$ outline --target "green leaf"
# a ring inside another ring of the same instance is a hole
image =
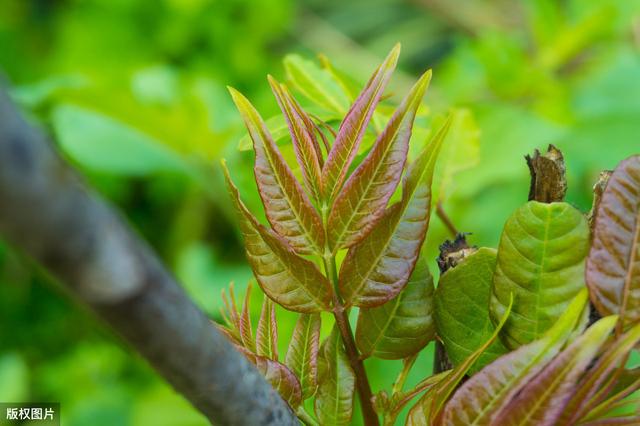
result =
[[[636,325],[626,333],[609,346],[596,363],[581,380],[576,391],[566,405],[563,416],[563,422],[567,424],[571,424],[583,418],[589,411],[604,399],[607,396],[601,392],[601,387],[604,381],[610,379],[610,373],[615,369],[622,365],[635,345],[640,341],[640,325]]]
[[[323,344],[322,353],[318,363],[319,384],[314,407],[320,424],[327,425],[348,425],[352,418],[355,387],[355,375],[350,365],[342,344],[339,332],[335,326],[331,334]]]
[[[322,156],[318,142],[316,138],[314,124],[288,92],[285,87],[269,76],[269,81],[273,92],[282,111],[285,116],[293,144],[294,149],[298,163],[301,169],[305,185],[311,197],[314,201],[319,202],[321,198],[321,191],[320,187],[321,171],[320,160]]]
[[[254,343],[251,320],[250,317],[250,303],[251,291],[252,287],[250,283],[247,288],[241,312],[239,318],[239,330],[241,339],[244,347],[253,352],[254,352],[256,348]]]
[[[179,155],[164,147],[160,142],[145,134],[123,123],[102,114],[72,104],[62,104],[54,109],[52,113],[52,123],[60,148],[75,161],[88,169],[99,172],[127,176],[142,176],[162,172],[188,173],[187,167]]]
[[[340,293],[348,306],[371,307],[379,306],[397,295],[405,286],[418,258],[429,224],[431,204],[431,186],[434,167],[440,148],[447,133],[450,121],[446,121],[417,159],[411,166],[403,183],[402,200],[390,207],[375,228],[360,242],[350,249],[341,267],[339,278]]]
[[[329,201],[334,199],[341,189],[350,165],[358,152],[358,148],[376,106],[379,101],[395,67],[399,54],[400,48],[397,44],[373,75],[342,121],[336,138],[322,170],[322,188],[325,199]]]
[[[409,415],[407,424],[418,425],[426,425],[439,424],[442,417],[442,411],[450,397],[469,370],[477,361],[484,351],[488,349],[498,338],[499,333],[505,324],[511,312],[511,308],[514,300],[512,299],[499,323],[491,336],[465,360],[448,374],[431,390],[420,399]],[[413,423],[417,420],[416,411],[421,412],[425,414],[425,423],[420,421]]]
[[[469,109],[454,109],[452,113],[452,122],[447,145],[443,148],[436,174],[438,180],[437,187],[439,200],[444,201],[450,196],[454,189],[454,182],[457,175],[478,165],[480,158],[480,130],[473,114]]]
[[[567,341],[581,324],[581,320],[588,308],[588,293],[584,288],[572,301],[563,314],[554,325],[542,338],[519,348],[501,357],[471,377],[455,394],[447,404],[443,416],[444,424],[483,425],[493,425],[496,417],[522,387],[546,365],[549,361],[555,357]]]
[[[491,336],[495,330],[489,314],[489,302],[491,294],[491,285],[496,262],[496,250],[488,248],[482,248],[466,257],[454,267],[446,271],[440,278],[435,294],[435,320],[438,333],[449,357],[454,365],[459,365]],[[486,350],[472,367],[470,371],[475,372],[508,351],[498,339],[493,345]]]
[[[278,330],[276,318],[275,307],[273,303],[268,297],[264,296],[263,303],[256,333],[256,354],[273,360],[278,361]]]
[[[407,156],[408,148],[415,116],[431,78],[431,71],[427,71],[414,86],[398,108],[384,130],[377,139],[371,151],[349,178],[344,187],[333,203],[329,216],[327,228],[330,248],[334,250],[349,247],[362,240],[381,219],[385,211],[388,201],[393,194],[401,177]]]
[[[244,237],[247,256],[256,278],[262,289],[272,300],[289,310],[306,313],[317,312],[330,309],[331,296],[329,283],[317,268],[315,264],[296,255],[293,251],[280,237],[257,222],[240,199],[239,194],[229,175],[226,165],[223,160],[222,165],[229,190],[234,202],[240,221],[241,230]]]
[[[621,325],[637,322],[640,318],[640,156],[633,156],[621,162],[613,173],[602,196],[596,215],[592,247],[587,261],[586,276],[592,299],[599,312],[604,315],[615,313],[621,316]]]
[[[303,400],[312,396],[316,393],[318,378],[317,373],[321,319],[319,314],[301,314],[296,323],[286,356],[286,364],[294,373],[299,379],[301,386]]]
[[[504,425],[535,426],[552,426],[556,424],[564,409],[566,403],[578,386],[578,380],[609,336],[616,324],[618,316],[609,316],[598,321],[556,357],[539,373],[524,386],[517,395],[495,420],[496,424]]]
[[[324,234],[320,217],[314,208],[279,151],[259,114],[247,99],[234,89],[229,88],[232,97],[245,122],[254,143],[255,157],[254,171],[267,218],[275,231],[281,236],[300,254],[320,253],[324,248]]]
[[[511,292],[515,295],[513,314],[504,329],[501,339],[512,349],[540,338],[553,325],[573,298],[584,286],[584,259],[587,253],[589,244],[589,229],[585,218],[577,209],[566,203],[553,203],[547,204],[531,201],[518,209],[508,220],[503,231],[498,251],[498,259],[494,276],[491,303],[491,313],[494,321],[501,317]]]
[[[288,80],[293,84],[293,86],[313,103],[322,107],[329,111],[333,111],[343,116],[349,108],[349,98],[338,84],[334,81],[329,73],[310,61],[304,59],[298,55],[291,55],[285,56],[284,65]]]
[[[433,282],[426,260],[420,257],[406,287],[395,298],[376,308],[362,308],[359,313],[356,334],[356,343],[362,357],[372,356],[384,359],[401,359],[417,353],[435,336],[435,330],[432,315],[433,310],[432,299],[434,289]]]

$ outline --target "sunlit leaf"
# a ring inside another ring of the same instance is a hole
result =
[[[618,316],[609,316],[598,321],[590,327],[569,346],[558,355],[540,372],[527,383],[510,403],[495,420],[496,424],[504,425],[537,426],[552,426],[556,424],[559,417],[562,413],[565,405],[578,385],[578,380],[609,336],[616,324]]]
[[[375,72],[342,121],[336,138],[322,170],[322,184],[323,194],[326,200],[333,200],[341,188],[350,165],[358,151],[358,147],[376,106],[395,68],[400,49],[397,44],[384,61]]]
[[[97,112],[86,109],[79,106],[69,104],[56,107],[52,114],[52,124],[61,149],[75,161],[88,169],[99,172],[127,176],[144,176],[152,173],[165,172],[184,173],[189,171],[186,165],[178,154],[168,149],[157,140],[117,120]]]
[[[308,313],[329,309],[331,297],[328,282],[313,263],[298,256],[286,244],[280,237],[257,222],[241,201],[237,189],[231,180],[224,161],[223,167],[229,190],[234,202],[240,221],[240,226],[244,237],[247,257],[251,265],[257,280],[264,292],[273,300],[285,308],[294,311]]]
[[[339,283],[340,292],[347,305],[354,305],[362,307],[372,307],[379,306],[397,295],[405,286],[418,258],[429,224],[431,204],[431,186],[435,162],[449,126],[448,120],[431,140],[413,164],[409,166],[409,170],[403,183],[402,200],[390,207],[376,227],[359,243],[353,246],[349,251],[340,270]]]
[[[444,345],[447,353],[454,366],[461,363],[493,334],[495,327],[490,318],[489,311],[489,302],[491,294],[491,285],[496,262],[496,250],[488,248],[481,248],[476,252],[471,254],[463,259],[454,267],[449,269],[441,275],[435,294],[435,318],[438,334]],[[480,356],[477,363],[473,365],[470,371],[475,372],[507,351],[501,341],[498,340]]]
[[[558,353],[580,323],[587,306],[588,295],[586,290],[582,290],[573,300],[553,327],[541,338],[501,357],[474,375],[458,390],[447,404],[443,416],[444,423],[456,425],[492,425],[496,417],[518,391]]]
[[[501,338],[509,347],[514,348],[540,338],[557,320],[573,298],[584,286],[584,261],[589,245],[589,231],[586,219],[582,213],[567,203],[552,203],[548,204],[530,201],[511,215],[504,227],[498,251],[498,258],[493,283],[493,292],[491,300],[491,313],[494,321],[501,317],[511,293],[515,295],[513,314],[506,324]]]
[[[275,310],[275,306],[271,300],[265,296],[264,298],[256,333],[256,354],[277,361],[278,359],[278,330]]]
[[[302,254],[319,253],[324,249],[324,234],[320,217],[314,208],[279,151],[259,114],[246,98],[234,89],[230,88],[230,92],[235,103],[242,116],[254,142],[255,158],[255,164],[254,168],[256,179],[267,217],[276,232],[288,241],[297,252]]]
[[[280,107],[284,115],[288,126],[297,160],[300,166],[304,180],[305,185],[311,197],[314,201],[319,202],[321,198],[320,185],[321,173],[320,160],[322,154],[317,140],[315,134],[314,126],[309,117],[305,115],[301,108],[286,90],[287,89],[269,75],[269,83]]]
[[[452,116],[452,122],[447,145],[443,148],[440,161],[436,169],[437,183],[436,183],[439,200],[443,201],[449,197],[455,188],[455,178],[459,173],[477,166],[480,160],[480,130],[473,114],[469,109],[454,109],[451,114]]]
[[[432,299],[434,289],[433,282],[426,260],[420,257],[406,286],[395,298],[376,308],[362,308],[359,314],[356,332],[356,343],[362,357],[372,356],[385,359],[400,359],[415,354],[434,338],[435,330],[432,315],[433,310]]]
[[[591,297],[599,312],[604,315],[619,314],[624,325],[640,320],[640,156],[633,156],[621,162],[611,176],[600,202],[596,215],[592,247],[589,253],[586,270],[586,279],[591,293]]]
[[[330,211],[327,228],[330,247],[334,250],[351,246],[364,238],[383,216],[388,200],[393,194],[401,177],[405,163],[415,115],[431,78],[431,72],[427,71],[414,86],[389,121],[385,129],[378,137],[371,151],[346,182],[344,187],[335,200]]]
[[[318,364],[318,376],[319,384],[314,406],[317,417],[322,425],[346,425],[350,423],[353,412],[353,404],[355,389],[355,376],[343,347],[339,332],[335,326],[333,331],[324,343],[321,350],[322,354]]]
[[[299,379],[301,386],[303,399],[306,399],[315,394],[317,386],[317,369],[319,346],[321,318],[319,314],[301,314],[296,324],[286,356],[286,364],[294,373]]]
[[[284,66],[288,79],[298,91],[314,103],[330,111],[335,111],[341,115],[345,114],[349,107],[349,99],[340,86],[332,79],[330,74],[312,62],[305,59],[297,55],[287,55],[284,60]]]
[[[432,389],[415,404],[423,407],[411,409],[415,412],[407,418],[407,425],[427,425],[438,424],[442,418],[442,411],[445,407],[445,405],[473,364],[475,364],[484,351],[492,345],[497,339],[499,334],[511,312],[512,299],[499,323],[491,336],[465,360],[448,374]],[[411,423],[418,420],[416,411],[424,413],[426,422]]]

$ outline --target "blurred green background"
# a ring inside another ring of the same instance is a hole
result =
[[[238,149],[245,132],[224,86],[231,85],[244,92],[268,119],[278,110],[266,82],[267,72],[285,81],[293,68],[319,77],[325,91],[340,90],[321,67],[316,54],[329,58],[335,72],[359,86],[396,41],[404,45],[400,63],[390,88],[392,106],[421,71],[433,67],[434,75],[422,119],[425,129],[453,107],[457,123],[439,170],[439,196],[459,229],[473,233],[472,243],[496,247],[505,218],[528,197],[528,175],[523,155],[553,143],[563,150],[567,162],[569,185],[568,201],[587,212],[591,204],[591,187],[601,169],[612,169],[623,157],[640,152],[640,0],[404,0],[302,0],[1,0],[0,5],[0,69],[12,95],[35,125],[50,133],[64,156],[80,170],[90,184],[116,205],[173,270],[195,301],[215,319],[219,319],[220,291],[233,280],[241,294],[251,276],[218,166],[219,159],[225,157],[246,201],[256,213],[260,210],[252,174],[252,152]],[[0,242],[0,401],[60,401],[65,425],[204,425],[204,419],[156,376],[148,366],[25,257]],[[366,361],[375,390],[392,383],[400,363]],[[426,246],[431,260],[447,235],[439,220],[433,219]],[[408,383],[415,383],[431,371],[432,347],[420,356]],[[282,354],[296,316],[280,310]],[[424,132],[414,136],[414,149],[424,141]],[[259,309],[260,295],[254,291],[254,311]]]

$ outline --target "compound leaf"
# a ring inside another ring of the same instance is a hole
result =
[[[429,224],[431,204],[431,186],[435,162],[450,124],[447,120],[410,168],[403,183],[402,200],[387,209],[382,219],[364,239],[350,249],[341,267],[339,279],[339,290],[347,305],[353,305],[361,307],[374,307],[382,304],[396,296],[405,286],[418,258]]]
[[[453,365],[459,365],[491,336],[495,330],[495,326],[492,322],[489,313],[489,302],[491,294],[491,285],[496,262],[496,250],[488,248],[482,248],[466,257],[454,267],[449,269],[441,275],[438,286],[435,292],[435,320],[438,334]],[[475,372],[508,351],[498,339],[481,355],[476,364],[471,367],[470,371]]]
[[[376,70],[359,96],[350,108],[340,126],[336,138],[322,170],[322,187],[325,200],[333,200],[341,188],[350,165],[358,151],[358,147],[377,104],[381,97],[395,67],[399,55],[400,47],[396,45],[384,61]]]
[[[432,316],[433,309],[432,298],[434,289],[433,278],[429,272],[426,260],[420,257],[412,274],[405,288],[394,298],[381,306],[373,308],[362,308],[359,314],[356,332],[356,343],[362,357],[372,356],[385,359],[401,359],[416,353],[435,337],[435,329]]]
[[[499,358],[474,375],[458,390],[447,404],[444,411],[443,420],[445,424],[464,425],[481,425],[486,426],[495,424],[495,419],[518,391],[550,361],[557,354],[579,326],[587,305],[588,296],[587,291],[583,289],[572,301],[555,325],[540,339],[519,348]]]
[[[312,396],[316,392],[317,384],[317,369],[319,346],[321,319],[319,314],[301,314],[296,323],[289,347],[286,356],[286,364],[294,373],[298,378],[300,382],[302,391],[302,398],[306,399]]]
[[[335,250],[352,246],[366,236],[382,217],[389,199],[393,194],[401,177],[406,160],[414,119],[431,77],[431,71],[427,71],[417,82],[397,109],[384,130],[378,137],[371,151],[349,178],[334,202],[329,215],[327,228],[330,247]]]
[[[501,338],[512,349],[540,338],[557,320],[573,298],[584,286],[584,261],[589,247],[589,229],[584,215],[568,203],[543,203],[531,201],[518,209],[506,222],[499,246],[491,300],[491,313],[494,321],[501,317],[511,293],[515,294],[515,299],[512,316],[507,322]]]
[[[302,396],[300,384],[295,375],[283,364],[265,357],[245,354],[256,366],[258,370],[281,396],[294,410],[302,403]]]
[[[241,201],[237,189],[231,180],[229,173],[223,160],[222,165],[229,190],[234,202],[240,221],[241,230],[244,237],[247,257],[258,282],[265,293],[273,300],[285,308],[294,311],[306,313],[317,312],[330,309],[331,294],[328,281],[313,263],[296,255],[292,249],[277,235],[260,224]]]
[[[619,314],[623,325],[640,320],[640,156],[636,155],[621,162],[613,173],[602,196],[596,215],[592,247],[587,260],[586,277],[593,302],[602,315]]]
[[[335,325],[331,334],[324,343],[321,351],[322,355],[319,360],[318,369],[318,376],[319,384],[314,407],[320,424],[333,425],[348,425],[352,417],[355,388],[355,374],[351,368],[337,329]]]
[[[279,151],[260,115],[246,98],[233,88],[228,88],[254,143],[255,159],[254,172],[267,218],[275,231],[284,238],[298,253],[305,254],[320,253],[324,248],[324,234],[321,220],[317,212],[314,208]]]

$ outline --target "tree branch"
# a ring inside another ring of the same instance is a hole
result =
[[[154,368],[212,422],[219,424],[250,425],[299,424],[288,406],[244,357],[239,354],[186,295],[144,242],[129,230],[123,219],[95,194],[88,190],[75,173],[61,161],[43,135],[25,123],[4,93],[0,89],[0,232],[12,243],[40,262],[149,361]]]

